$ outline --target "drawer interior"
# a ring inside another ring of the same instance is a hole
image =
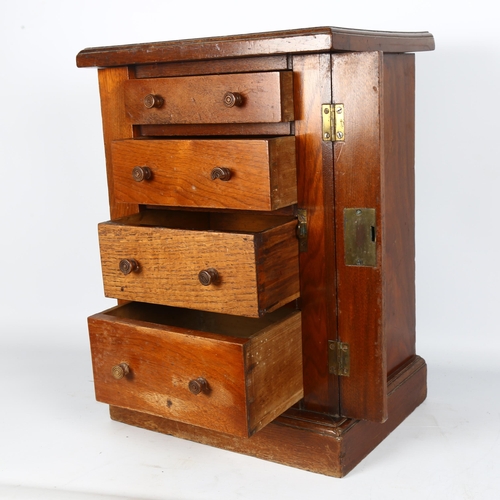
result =
[[[260,318],[240,317],[232,315],[195,310],[137,302],[130,302],[102,313],[111,318],[121,318],[134,321],[181,328],[196,331],[240,338],[251,338],[263,330],[282,321],[295,311],[291,305],[283,307]],[[189,334],[188,330],[184,333]]]
[[[252,214],[225,213],[196,212],[169,210],[160,210],[148,209],[135,214],[113,221],[118,224],[142,227],[160,227],[174,229],[209,231],[229,232],[234,233],[261,233],[296,219],[291,216],[272,216]]]

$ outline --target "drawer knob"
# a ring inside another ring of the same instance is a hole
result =
[[[200,271],[198,275],[199,280],[202,285],[207,286],[218,283],[219,279],[219,275],[217,270],[213,268],[208,268],[208,269]]]
[[[128,375],[130,371],[129,366],[125,363],[120,363],[120,364],[113,366],[112,371],[111,369],[112,375],[113,377],[118,380],[123,378],[127,376]]]
[[[125,275],[127,275],[133,272],[138,272],[140,269],[139,263],[134,259],[122,259],[119,264],[119,268],[121,272]]]
[[[144,180],[150,180],[152,177],[152,172],[150,168],[141,166],[137,166],[133,168],[132,173],[133,178],[136,182],[140,182]]]
[[[144,97],[144,106],[149,109],[156,108],[160,108],[162,107],[164,103],[164,99],[159,95],[152,94],[148,94],[148,95]]]
[[[226,92],[224,96],[223,101],[226,106],[230,108],[235,106],[239,107],[243,105],[243,97],[240,93],[232,92]]]
[[[229,168],[223,167],[215,167],[211,172],[211,179],[214,180],[218,179],[222,181],[229,181],[231,177],[231,171]]]
[[[188,385],[189,390],[192,394],[197,395],[203,392],[203,393],[209,393],[209,389],[208,384],[205,378],[199,377],[199,378],[191,380]]]

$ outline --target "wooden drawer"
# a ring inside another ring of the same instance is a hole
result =
[[[112,145],[113,176],[115,197],[117,202],[173,206],[246,209],[251,210],[275,210],[297,202],[295,147],[295,137],[281,137],[270,139],[223,140],[133,140],[115,141]]]
[[[112,405],[148,413],[238,436],[250,436],[303,397],[300,312],[287,309],[281,309],[261,319],[244,318],[138,303],[130,303],[88,318],[96,395],[97,400]]]
[[[178,212],[167,210],[146,210],[132,216],[98,225],[105,295],[109,297],[253,317],[259,317],[299,297],[297,221],[291,217],[220,213]]]
[[[181,77],[137,79],[128,80],[124,84],[125,111],[129,121],[134,124],[211,124],[234,123],[272,123],[293,121],[292,71],[274,71],[272,72],[212,75]]]

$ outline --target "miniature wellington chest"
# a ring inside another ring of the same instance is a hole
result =
[[[105,295],[120,300],[116,307],[88,318],[96,395],[98,400],[110,405],[111,419],[327,475],[344,476],[426,398],[426,363],[415,352],[414,177],[414,52],[434,49],[430,33],[373,32],[325,27],[248,35],[86,49],[77,55],[78,67],[98,67],[111,217],[98,228]]]

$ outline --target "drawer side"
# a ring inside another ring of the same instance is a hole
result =
[[[248,371],[246,385],[249,417],[249,431],[252,435],[273,420],[303,397],[302,341],[301,332],[301,316],[298,311],[291,317],[255,338],[252,342],[245,345],[245,361]]]
[[[298,240],[296,236],[297,222],[294,220],[269,230],[258,236],[258,241],[256,251],[257,273],[257,285],[259,293],[259,305],[261,313],[273,311],[284,305],[298,298],[300,294],[299,267],[299,253]]]

